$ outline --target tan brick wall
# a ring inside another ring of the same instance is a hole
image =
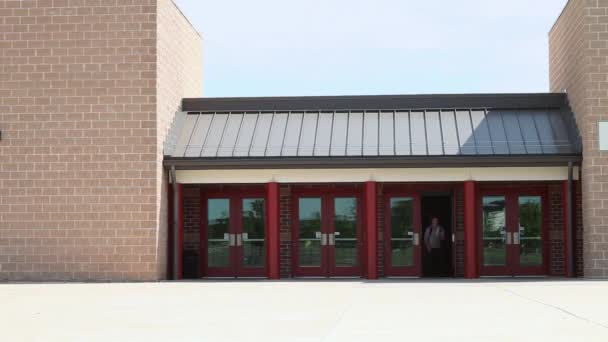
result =
[[[164,249],[162,237],[166,227],[160,223],[160,143],[166,123],[160,124],[156,98],[166,96],[157,86],[157,76],[163,68],[157,61],[157,3],[153,0],[25,0],[21,1],[0,1],[0,127],[2,134],[0,145],[0,280],[151,280],[163,277]],[[165,123],[171,114],[161,113]],[[177,102],[167,99],[165,107]],[[193,36],[186,34],[180,40]]]
[[[570,0],[549,33],[550,47],[550,75],[551,91],[558,92],[566,91],[572,107],[576,115],[577,124],[582,136],[583,144],[582,187],[584,276],[608,278],[608,152],[598,152],[597,120],[608,120],[608,0]]]
[[[202,38],[171,0],[158,0],[158,11],[157,30],[158,34],[157,47],[158,60],[157,71],[157,136],[157,210],[159,226],[158,245],[157,255],[159,256],[158,271],[162,278],[166,278],[167,260],[166,252],[168,227],[167,222],[168,207],[167,194],[168,175],[162,167],[162,149],[164,141],[176,111],[180,110],[181,101],[182,97],[200,97],[202,92]]]

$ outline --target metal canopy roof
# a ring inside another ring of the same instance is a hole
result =
[[[580,149],[579,138],[569,109],[562,94],[507,94],[503,95],[459,95],[332,97],[274,98],[211,99],[184,99],[183,108],[191,111],[178,113],[165,144],[165,159],[278,159],[368,157],[438,157],[579,155]],[[468,101],[473,104],[482,106],[463,106]],[[443,107],[450,104],[458,104],[458,107]]]

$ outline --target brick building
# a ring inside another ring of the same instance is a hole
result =
[[[2,69],[0,84],[0,199],[0,279],[21,280],[84,279],[149,280],[166,278],[167,250],[166,173],[162,167],[162,143],[183,96],[199,96],[202,86],[201,62],[202,47],[201,38],[171,0],[102,1],[98,0],[28,0],[22,1],[0,1],[0,54]]]
[[[144,280],[210,277],[318,277],[449,276],[462,277],[534,275],[608,277],[608,215],[604,206],[608,170],[599,146],[598,121],[608,119],[601,111],[607,107],[608,4],[598,0],[570,0],[549,34],[551,94],[499,94],[240,98],[201,98],[201,39],[171,0],[35,0],[0,2],[2,76],[0,89],[0,280]],[[436,216],[445,230],[441,253],[423,248],[426,228]]]

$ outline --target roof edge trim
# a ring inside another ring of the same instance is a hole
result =
[[[165,167],[175,166],[176,169],[188,170],[199,169],[283,169],[306,168],[314,169],[327,168],[419,168],[442,167],[492,167],[525,166],[562,166],[572,162],[576,165],[580,164],[582,158],[580,154],[571,155],[536,155],[484,156],[454,156],[412,157],[402,156],[380,157],[292,157],[272,158],[267,157],[259,158],[173,158],[165,156],[163,163]]]

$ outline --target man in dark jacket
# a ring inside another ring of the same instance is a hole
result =
[[[430,258],[429,266],[431,271],[429,275],[434,276],[440,276],[443,272],[443,264],[442,259],[443,257],[442,246],[445,239],[445,229],[439,225],[439,221],[437,217],[433,217],[431,225],[426,228],[424,234],[424,244]]]

